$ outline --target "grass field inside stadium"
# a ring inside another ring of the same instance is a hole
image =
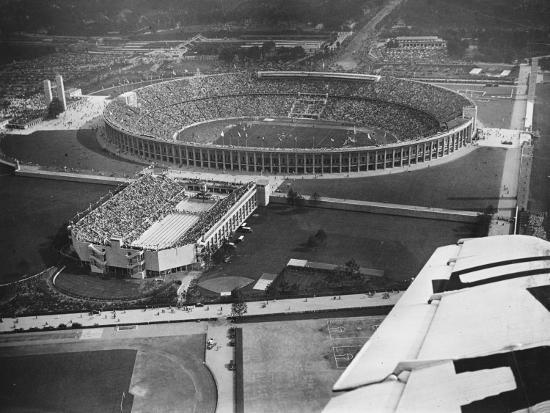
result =
[[[324,148],[339,148],[382,145],[397,142],[397,138],[392,134],[376,127],[358,128],[351,126],[340,126],[333,122],[321,121],[306,121],[287,118],[283,119],[255,120],[250,119],[236,120],[225,120],[215,121],[194,126],[184,130],[177,139],[184,141],[195,141],[203,143],[214,143],[220,145],[271,148],[296,148],[301,149]]]
[[[257,280],[265,273],[280,273],[291,258],[341,265],[353,258],[362,267],[385,270],[385,277],[394,280],[404,280],[416,275],[426,261],[437,247],[455,243],[460,238],[475,236],[475,226],[452,222],[430,220],[317,208],[297,208],[280,205],[271,205],[267,207],[261,207],[246,221],[254,232],[245,234],[244,239],[231,254],[231,262],[219,264],[205,274],[200,281],[224,277],[245,277]],[[323,229],[327,235],[325,245],[314,248],[307,247],[308,238],[319,230]]]
[[[5,357],[0,358],[2,365],[2,373],[0,377],[0,398],[2,402],[2,409],[13,411],[70,411],[105,412],[131,412],[132,400],[129,390],[137,350],[122,350],[89,351]]]
[[[480,147],[474,151],[455,160],[442,164],[414,171],[369,177],[326,179],[300,179],[290,180],[280,189],[286,191],[289,185],[300,194],[312,194],[316,192],[322,197],[328,197],[392,203],[463,210],[482,210],[490,205],[494,207],[498,206],[503,169],[507,149],[498,148]]]
[[[332,395],[331,387],[345,368],[383,320],[382,316],[356,317],[344,319],[324,319],[243,324],[244,367],[244,403],[245,411],[280,412],[314,412],[322,410]]]

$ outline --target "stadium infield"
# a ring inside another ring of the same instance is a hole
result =
[[[331,397],[331,388],[343,369],[376,329],[372,327],[379,325],[383,320],[383,316],[339,319],[324,319],[242,324],[243,330],[244,362],[244,410],[254,412],[316,412],[321,410]]]
[[[205,143],[212,143],[220,145],[245,146],[265,148],[297,148],[301,149],[314,148],[333,148],[381,145],[397,142],[397,138],[392,134],[375,127],[353,129],[351,125],[343,126],[336,122],[320,121],[305,121],[301,119],[272,119],[254,120],[246,118],[245,119],[221,120],[196,125],[184,130],[177,139],[185,142],[194,141]]]
[[[503,168],[507,149],[480,147],[471,153],[444,164],[426,168],[421,170],[369,177],[361,177],[350,179],[303,179],[287,180],[280,190],[286,192],[289,187],[301,194],[311,195],[315,193],[323,197],[351,199],[463,210],[483,210],[491,204],[494,208],[498,205]]]

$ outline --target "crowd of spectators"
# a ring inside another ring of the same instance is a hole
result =
[[[401,139],[408,140],[425,136],[435,133],[439,127],[439,123],[432,117],[423,112],[408,107],[390,103],[365,99],[331,98],[328,103],[323,113],[323,118],[331,120],[343,120],[353,123],[358,126],[375,126],[386,131],[393,133]]]
[[[81,86],[86,84],[116,66],[120,64],[120,57],[114,57],[110,55],[104,55],[72,52],[68,53],[59,52],[42,56],[32,60],[22,60],[13,62],[0,67],[0,118],[8,118],[19,123],[24,123],[34,119],[43,117],[48,113],[43,91],[43,80],[48,79],[54,81],[56,74],[62,74],[66,89],[69,84]]]
[[[381,50],[382,61],[387,62],[426,62],[431,63],[444,62],[448,61],[446,49],[434,48],[414,48],[410,49],[404,48],[385,48]]]
[[[171,213],[182,213],[176,210],[177,204],[191,195],[186,192],[187,182],[170,178],[165,175],[155,175],[145,174],[126,187],[106,199],[100,204],[83,215],[72,227],[73,233],[76,239],[104,246],[113,237],[122,237],[124,245],[129,245],[136,240],[153,224]],[[199,215],[199,220],[172,246],[180,246],[195,242],[225,214],[254,184],[252,182],[238,187],[228,195],[220,199],[209,209],[205,211],[185,211],[186,214]]]
[[[54,80],[56,74],[62,74],[66,84],[81,79],[89,79],[104,71],[108,71],[121,58],[108,55],[81,53],[63,53],[59,52],[40,57],[32,60],[25,60],[15,61],[0,68],[0,96],[8,99],[15,98],[28,98],[35,94],[42,92],[42,81],[46,79]]]
[[[383,76],[379,82],[334,79],[274,78],[258,79],[254,73],[240,72],[220,75],[202,76],[154,85],[137,90],[138,106],[132,107],[115,101],[106,108],[106,117],[120,127],[132,133],[149,135],[162,139],[172,139],[175,132],[187,125],[212,119],[246,116],[262,116],[285,117],[289,115],[293,102],[297,99],[298,93],[328,95],[328,105],[321,118],[353,122],[363,126],[371,125],[386,128],[405,140],[431,133],[444,123],[461,116],[463,106],[471,105],[467,99],[457,94],[428,84]]]
[[[97,244],[106,244],[112,236],[122,237],[125,244],[129,245],[134,241],[149,227],[155,222],[167,215],[170,211],[175,210],[176,205],[186,197],[184,183],[172,179],[163,175],[157,176],[146,174],[135,181],[90,212],[73,225],[73,230],[78,240],[91,242]]]

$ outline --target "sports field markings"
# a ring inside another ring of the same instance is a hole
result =
[[[355,356],[361,348],[361,346],[332,346],[333,355],[335,360],[336,368],[339,369],[345,369],[351,362]]]
[[[458,92],[460,94],[472,97],[475,95],[475,96],[479,96],[482,97],[486,95],[486,92],[482,90],[463,89],[459,89]]]
[[[371,336],[357,335],[353,332],[359,331],[364,332],[362,327],[353,326],[353,323],[348,320],[327,320],[327,327],[329,335],[332,340],[343,339],[367,339]],[[334,325],[337,323],[343,323],[340,325]]]
[[[117,331],[130,330],[134,330],[138,328],[138,326],[136,325],[124,325],[122,326],[118,326],[116,327]]]
[[[104,328],[94,328],[90,329],[83,329],[80,338],[80,340],[91,339],[100,339],[102,336]]]

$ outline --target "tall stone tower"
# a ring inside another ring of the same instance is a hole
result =
[[[57,73],[56,77],[57,98],[58,98],[62,105],[63,109],[64,112],[67,108],[66,104],[66,100],[64,87],[62,75],[58,74]]]
[[[46,99],[46,104],[48,105],[51,103],[52,99],[51,83],[50,80],[47,79],[43,81],[44,94]]]

